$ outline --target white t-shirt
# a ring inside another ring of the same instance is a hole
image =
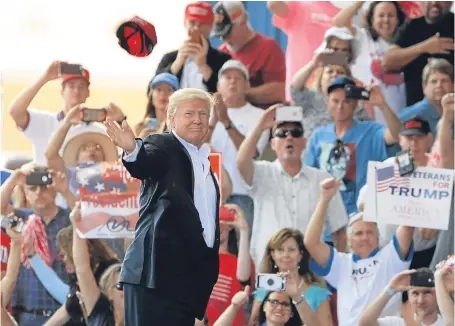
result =
[[[387,224],[378,221],[377,224],[379,232],[380,240],[380,248],[386,245],[390,242],[398,227],[397,225]],[[436,244],[438,236],[436,235],[434,238],[426,240],[421,238],[420,233],[418,227],[414,231],[413,240],[415,251],[420,251],[428,249],[434,247]],[[394,163],[395,157],[392,157],[385,160],[384,163]]]
[[[189,88],[196,88],[207,92],[207,88],[203,81],[203,77],[194,59],[191,57],[186,60],[184,65],[180,82],[180,89]]]
[[[329,283],[337,289],[337,306],[339,326],[357,326],[361,314],[365,307],[381,293],[395,275],[409,268],[414,252],[412,245],[408,256],[405,260],[400,259],[398,243],[395,235],[392,241],[384,248],[375,250],[367,259],[361,259],[352,253],[349,254],[337,252],[332,246],[330,260],[324,268],[318,265],[315,261],[311,260],[311,269],[317,274],[324,277]],[[380,317],[393,316],[400,316],[401,296],[395,295],[388,303],[382,312]]]
[[[212,135],[211,144],[216,151],[222,153],[222,157],[223,165],[231,177],[233,188],[232,194],[239,195],[247,195],[243,180],[238,170],[236,162],[238,152],[230,136],[222,123],[218,122],[215,127]],[[245,105],[239,108],[228,108],[227,113],[232,123],[239,133],[246,137],[252,132],[257,125],[264,111],[247,102]],[[262,134],[258,142],[257,147],[260,156],[261,156],[269,141],[269,131],[265,130]]]
[[[47,165],[47,161],[45,157],[45,151],[51,137],[53,133],[57,130],[60,123],[57,117],[59,113],[54,113],[43,111],[38,110],[30,108],[28,109],[29,115],[29,122],[26,128],[23,132],[25,136],[29,139],[33,146],[33,160],[39,164],[43,165]]]
[[[400,74],[385,74],[381,66],[381,62],[384,56],[391,44],[379,37],[375,42],[366,29],[356,27],[356,35],[353,44],[354,61],[351,65],[351,71],[354,77],[358,79],[366,85],[370,85],[373,79],[374,84],[379,86],[385,98],[387,103],[393,111],[397,114],[406,107],[406,97],[404,80]],[[374,108],[375,120],[385,125],[385,119],[381,110],[377,106]],[[401,82],[389,82],[392,80],[403,81]]]
[[[379,326],[406,326],[406,324],[403,318],[394,316],[390,316],[382,318],[381,318],[377,321]],[[423,326],[443,326],[444,324],[441,316],[438,313],[438,317],[435,323],[431,324],[432,325],[420,324]]]

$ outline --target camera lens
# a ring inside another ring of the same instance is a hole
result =
[[[48,181],[48,177],[46,176],[42,176],[42,180],[43,182],[47,182]]]
[[[267,281],[267,283],[270,287],[271,286],[274,284],[274,280],[271,278],[270,277]]]

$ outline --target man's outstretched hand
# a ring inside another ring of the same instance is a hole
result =
[[[115,145],[121,148],[127,152],[127,153],[131,153],[135,150],[136,146],[135,136],[132,130],[126,121],[126,120],[123,121],[121,127],[115,120],[114,122],[109,116],[104,123],[106,127],[108,135]]]

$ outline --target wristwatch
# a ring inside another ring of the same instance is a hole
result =
[[[296,306],[302,302],[304,301],[305,296],[303,292],[302,292],[300,296],[300,299],[297,301],[296,302],[293,298],[292,300],[292,303]]]
[[[232,129],[230,128],[234,128],[234,124],[233,126],[232,122],[228,122],[230,123],[224,128],[227,130]]]

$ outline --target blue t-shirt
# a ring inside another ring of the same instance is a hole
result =
[[[424,98],[422,101],[418,102],[413,105],[403,109],[399,114],[399,119],[403,122],[407,121],[417,115],[428,121],[433,137],[437,136],[436,135],[438,121],[440,120],[441,116],[432,105],[428,99]]]
[[[339,152],[335,149],[340,149],[336,144],[337,139],[335,131],[335,124],[331,124],[317,128],[313,133],[310,139],[307,151],[305,163],[310,166],[328,171],[334,177],[341,180],[340,190],[348,215],[358,212],[356,204],[359,191],[365,184],[367,175],[368,161],[383,161],[388,157],[384,137],[385,127],[377,122],[365,121],[359,121],[354,119],[351,127],[341,140],[343,143]]]

